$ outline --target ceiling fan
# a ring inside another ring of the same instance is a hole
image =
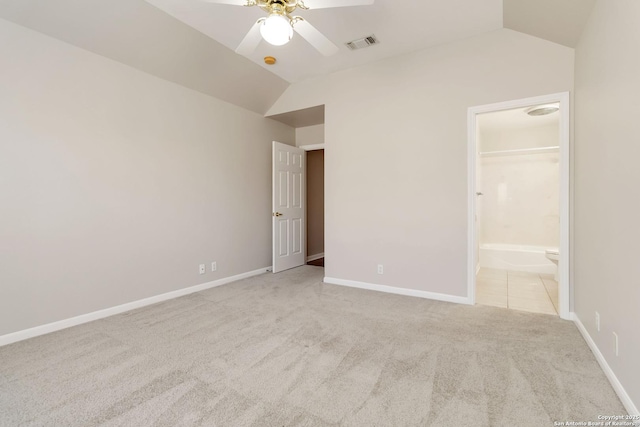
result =
[[[370,5],[376,0],[205,0],[211,3],[245,6],[258,6],[269,15],[259,19],[251,28],[235,51],[239,54],[247,56],[253,52],[262,38],[269,43],[276,46],[280,46],[289,42],[293,36],[294,30],[321,53],[327,57],[338,52],[338,47],[302,17],[290,15],[297,9],[314,9],[351,6]]]

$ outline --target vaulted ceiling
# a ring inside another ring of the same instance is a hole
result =
[[[339,47],[338,53],[328,57],[323,56],[296,33],[289,44],[277,47],[262,41],[248,59],[291,82],[295,82],[386,58],[502,28],[502,0],[428,0],[399,2],[395,0],[376,0],[373,5],[309,10],[296,10],[295,14],[303,17]],[[251,26],[267,13],[256,7],[241,7],[198,0],[147,0],[188,25],[206,34],[232,50],[236,49]],[[344,43],[374,34],[381,43],[362,50],[351,51]],[[266,56],[275,56],[279,62],[272,66],[266,65],[262,59]]]
[[[247,57],[236,54],[234,50],[252,24],[265,13],[258,9],[215,4],[200,0],[149,0],[152,4],[144,0],[0,0],[0,17],[159,77],[262,114],[270,107],[290,83],[464,38],[505,27],[574,48],[595,0],[424,0],[418,1],[376,0],[372,6],[346,7],[303,11],[302,15],[341,48],[335,56],[323,57],[303,40],[295,36],[289,44],[276,48],[262,42],[253,54]],[[350,51],[343,43],[373,33],[382,43],[362,50]],[[261,59],[267,55],[277,56],[278,62],[269,68]]]
[[[207,36],[170,16],[143,0],[0,0],[0,17],[151,74],[262,114],[268,109],[288,86],[288,82],[274,74],[270,73]]]

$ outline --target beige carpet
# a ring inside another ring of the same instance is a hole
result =
[[[553,421],[596,420],[598,414],[621,414],[625,411],[575,326],[556,317],[481,306],[471,307],[322,284],[323,268],[306,266],[282,273],[264,275],[0,348],[0,426],[269,426],[553,426]]]

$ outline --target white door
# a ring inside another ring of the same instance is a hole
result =
[[[272,216],[273,238],[273,269],[274,273],[305,264],[305,238],[304,234],[306,229],[305,220],[305,150],[273,141],[273,176],[272,180],[273,208]]]

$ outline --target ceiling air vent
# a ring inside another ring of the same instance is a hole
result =
[[[351,50],[355,50],[365,48],[380,43],[378,39],[373,34],[364,38],[358,39],[345,43]]]

